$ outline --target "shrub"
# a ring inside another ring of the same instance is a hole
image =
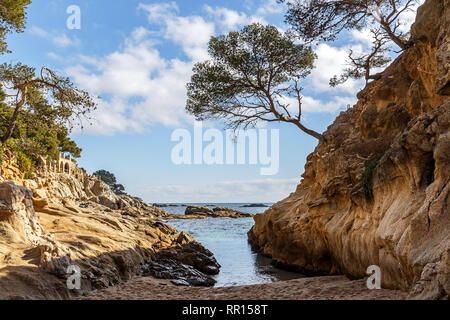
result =
[[[378,165],[382,157],[384,156],[385,152],[382,153],[378,155],[377,155],[373,161],[369,163],[362,175],[361,178],[361,185],[363,189],[365,198],[369,201],[373,199],[373,172],[374,170]]]
[[[26,172],[24,176],[24,179],[34,179],[34,174],[30,171],[31,172]]]
[[[32,167],[32,165],[31,161],[23,152],[19,151],[16,152],[17,162],[18,166],[21,171],[26,173],[30,171]]]
[[[3,164],[4,158],[4,147],[2,143],[0,141],[0,166],[4,165]]]

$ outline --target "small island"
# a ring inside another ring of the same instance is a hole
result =
[[[241,208],[254,208],[271,207],[269,206],[264,204],[258,203],[260,204],[250,204],[242,205]]]

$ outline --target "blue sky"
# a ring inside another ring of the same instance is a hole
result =
[[[273,0],[182,1],[114,0],[34,0],[28,11],[27,29],[24,33],[10,36],[8,42],[13,53],[1,57],[8,62],[20,61],[37,68],[47,66],[68,75],[81,87],[101,97],[93,125],[74,132],[72,136],[83,150],[79,165],[91,173],[99,168],[113,171],[129,193],[139,196],[150,202],[272,202],[280,200],[293,192],[300,179],[307,155],[313,151],[318,141],[290,125],[278,125],[267,127],[280,129],[280,171],[271,177],[260,175],[260,165],[174,165],[171,160],[171,151],[176,143],[171,141],[171,133],[180,127],[193,131],[193,119],[184,112],[186,96],[185,84],[189,81],[193,64],[207,58],[206,46],[210,36],[226,33],[253,22],[270,23],[284,30],[288,27],[283,23],[284,7]],[[355,94],[364,85],[359,81],[350,81],[338,88],[329,88],[327,80],[345,67],[347,51],[350,47],[360,50],[368,45],[368,35],[363,31],[343,34],[337,42],[316,46],[318,57],[314,71],[304,82],[304,123],[321,133],[347,105],[356,102]],[[67,7],[75,4],[81,8],[81,30],[71,30],[66,27]],[[206,124],[223,130],[223,123],[215,122]],[[408,19],[410,24],[413,14]]]

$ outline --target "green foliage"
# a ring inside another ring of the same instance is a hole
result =
[[[60,127],[66,127],[70,131],[77,123],[83,128],[83,121],[91,111],[96,109],[96,104],[93,97],[87,92],[76,88],[70,79],[59,75],[55,72],[43,67],[38,77],[34,68],[19,63],[13,64],[4,63],[0,65],[0,88],[5,87],[12,88],[15,97],[3,101],[13,109],[12,113],[5,123],[7,129],[2,137],[3,143],[11,137],[12,133],[23,110],[28,111],[28,115],[32,114],[36,118],[47,125],[56,125]],[[70,145],[70,141],[63,142],[63,147],[67,147],[72,152],[74,147]]]
[[[29,179],[32,180],[30,179],[34,179],[34,174],[31,172],[26,172],[24,175],[24,179],[27,179],[25,180]]]
[[[414,6],[421,2],[417,0],[277,0],[287,4],[286,22],[291,25],[291,30],[298,38],[307,43],[317,43],[317,41],[334,41],[343,30],[352,31],[360,31],[364,29],[370,30],[371,35],[367,37],[372,43],[371,48],[355,55],[355,52],[350,51],[349,62],[350,67],[345,69],[342,75],[337,75],[330,79],[330,86],[336,86],[345,82],[349,79],[365,78],[366,82],[379,79],[380,74],[371,74],[371,70],[385,67],[389,61],[389,53],[392,49],[393,44],[397,45],[401,50],[406,50],[414,43],[408,32],[399,27],[403,24],[404,15],[414,10]]]
[[[31,160],[25,153],[20,150],[20,148],[14,145],[13,150],[16,156],[17,161],[17,165],[19,166],[20,171],[25,173],[30,172],[32,168],[32,164]]]
[[[32,160],[37,160],[39,156],[49,157],[57,160],[60,152],[70,153],[74,157],[80,157],[82,150],[69,137],[71,119],[81,115],[78,111],[71,108],[81,107],[81,114],[94,106],[88,100],[86,108],[76,105],[83,103],[84,99],[90,100],[84,93],[73,89],[63,90],[64,85],[71,86],[64,80],[56,85],[62,89],[54,89],[52,99],[50,100],[48,85],[32,81],[36,81],[34,68],[19,64],[13,65],[4,64],[0,66],[0,89],[4,86],[10,87],[19,86],[31,81],[26,90],[21,93],[26,95],[26,103],[19,110],[15,101],[8,100],[1,89],[0,92],[0,136],[15,140],[14,144]],[[66,93],[71,97],[57,99],[61,93]],[[45,81],[59,81],[52,76],[50,80],[44,77]],[[20,96],[19,89],[16,93]],[[75,101],[73,106],[70,101]]]
[[[99,170],[93,173],[93,175],[97,176],[99,179],[106,183],[115,194],[119,195],[124,194],[125,189],[123,185],[119,184],[115,183],[117,182],[116,178],[114,174],[108,171],[104,170]]]
[[[118,195],[125,194],[125,187],[121,184],[114,184],[111,189],[114,193]]]
[[[78,147],[76,143],[68,137],[66,136],[67,134],[67,130],[65,133],[62,129],[58,134],[59,147],[59,151],[66,153],[70,153],[72,156],[77,158],[81,156],[81,153],[82,149]]]
[[[64,125],[56,123],[53,117],[42,110],[39,112],[27,109],[22,111],[17,119],[15,128],[12,134],[10,141],[21,151],[34,161],[41,156],[56,160],[59,156],[59,152],[66,152],[71,154],[75,157],[80,157],[82,149],[77,146],[75,142],[68,137],[69,131]],[[7,105],[0,102],[0,118],[6,120],[0,122],[0,136],[6,132],[8,126],[8,122],[12,115],[13,109]],[[51,111],[49,108],[47,111]]]
[[[3,164],[4,158],[4,147],[2,143],[0,141],[0,166],[4,165]]]
[[[30,4],[32,0],[1,0],[0,3],[0,55],[10,51],[7,48],[6,37],[8,33],[15,32],[23,32],[25,26],[26,18],[26,14],[25,10],[26,6]]]
[[[400,28],[402,18],[419,2],[416,0],[305,0],[279,0],[277,1],[287,3],[288,10],[286,16],[286,22],[291,25],[292,29],[300,38],[306,41],[312,41],[319,40],[330,41],[335,40],[340,33],[345,30],[360,30],[363,28],[371,28],[377,25],[382,29],[383,33],[402,49],[408,48],[408,41],[409,33],[404,31]]]
[[[311,72],[316,56],[310,47],[295,43],[291,37],[281,32],[274,26],[265,26],[257,23],[245,27],[240,32],[231,32],[227,35],[212,37],[209,43],[209,53],[212,59],[195,65],[191,82],[187,85],[188,95],[186,110],[195,116],[197,120],[216,119],[225,120],[228,126],[234,128],[252,126],[261,121],[283,121],[293,123],[300,127],[301,111],[301,101],[299,81]],[[290,108],[287,97],[291,97],[298,105],[298,112]]]
[[[58,159],[60,152],[67,152],[78,158],[82,150],[68,137],[75,118],[79,120],[96,107],[94,100],[87,92],[77,89],[68,77],[63,77],[48,68],[43,68],[37,76],[35,69],[19,62],[14,64],[4,63],[0,65],[0,135],[3,145],[7,144],[15,153],[20,167],[23,172],[30,173],[40,156]],[[25,29],[26,15],[26,7],[32,2],[29,0],[0,0],[0,55],[7,52],[6,35],[13,32],[21,32]],[[8,96],[4,91],[8,87]],[[2,152],[0,152],[0,162],[2,157]]]
[[[373,172],[378,165],[382,157],[384,156],[385,152],[384,152],[375,157],[375,158],[366,168],[361,177],[361,185],[363,189],[365,198],[369,201],[373,199]]]
[[[114,174],[106,170],[99,170],[95,172],[92,174],[96,176],[108,185],[110,186],[116,183],[116,178]]]

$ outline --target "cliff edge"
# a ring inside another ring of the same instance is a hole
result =
[[[279,265],[295,269],[309,275],[345,274],[353,278],[365,277],[367,266],[377,265],[381,268],[382,287],[395,288],[410,292],[410,298],[424,298],[433,299],[448,298],[450,291],[450,216],[449,207],[450,153],[450,5],[448,1],[428,0],[419,10],[411,32],[415,44],[400,55],[383,73],[381,79],[371,82],[359,93],[357,105],[341,113],[325,133],[328,142],[320,142],[313,153],[308,156],[302,181],[291,195],[255,217],[255,225],[249,233],[249,241],[256,250],[271,257]]]

